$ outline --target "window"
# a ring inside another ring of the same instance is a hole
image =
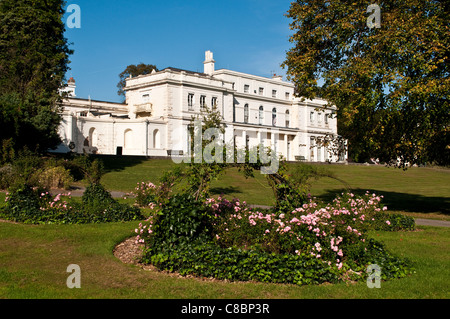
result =
[[[322,121],[322,114],[320,113],[318,113],[318,123],[321,123]]]
[[[329,114],[325,114],[325,124],[328,125],[329,123]]]
[[[248,123],[249,117],[249,108],[248,104],[245,104],[244,109],[244,123]]]
[[[148,103],[149,101],[150,96],[149,94],[146,94],[142,95],[142,102],[144,103]]]
[[[275,98],[277,97],[277,90],[272,90],[272,97]]]
[[[206,108],[206,96],[202,95],[201,97],[200,95],[200,106],[202,109]]]
[[[217,107],[217,97],[212,97],[211,101],[211,105],[213,109],[216,109]]]
[[[259,90],[259,95],[263,95],[264,93],[264,88],[260,87]]]
[[[264,121],[264,110],[263,106],[260,106],[259,109],[259,124],[262,125]]]
[[[188,95],[188,106],[189,110],[193,110],[194,104],[194,94],[190,93]]]
[[[290,94],[291,93],[287,92],[285,94],[285,99],[288,100],[290,99]]]
[[[272,125],[275,126],[276,126],[276,108],[273,108],[272,111]]]
[[[244,93],[249,93],[249,85],[244,85]]]
[[[310,122],[314,122],[314,112],[310,112]]]
[[[286,110],[285,117],[285,126],[288,127],[289,127],[290,123],[290,117],[289,110]]]

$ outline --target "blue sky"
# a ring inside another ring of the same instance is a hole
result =
[[[66,76],[75,78],[77,87],[76,91],[77,97],[118,102],[122,100],[117,94],[118,74],[124,70],[127,65],[140,63],[153,64],[162,69],[170,66],[195,71],[203,72],[204,51],[211,50],[214,54],[217,69],[224,68],[256,75],[270,77],[272,72],[285,76],[285,71],[279,65],[284,61],[286,52],[292,45],[289,41],[290,33],[289,20],[285,15],[290,6],[290,0],[162,0],[107,1],[103,0],[73,0],[67,2],[66,7],[71,4],[77,4],[81,10],[81,28],[66,28],[65,36],[75,52],[70,58],[70,69]],[[66,13],[65,22],[71,13]]]

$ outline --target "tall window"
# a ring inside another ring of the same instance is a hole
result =
[[[249,108],[248,104],[245,104],[244,109],[244,123],[248,123],[249,117]]]
[[[318,113],[318,123],[321,123],[322,121],[322,114],[320,113]]]
[[[263,95],[264,93],[264,89],[265,88],[261,87],[259,89],[259,95]]]
[[[272,125],[275,126],[276,126],[276,119],[277,121],[276,116],[277,116],[276,112],[276,108],[273,108],[272,111]]]
[[[200,106],[202,109],[206,108],[206,96],[202,95],[201,97],[200,95]]]
[[[288,127],[289,127],[290,123],[290,117],[289,110],[286,110],[285,117],[285,126]]]
[[[249,85],[244,85],[244,93],[249,93]]]
[[[288,100],[290,99],[290,93],[289,92],[285,92],[285,99]]]
[[[188,95],[188,108],[189,110],[193,110],[194,106],[194,94],[190,93]]]
[[[213,109],[216,109],[217,107],[217,97],[212,97],[211,101],[211,105]]]
[[[275,98],[277,97],[277,90],[272,90],[272,97]]]
[[[262,105],[259,108],[259,124],[262,125],[264,121],[264,109]]]
[[[328,125],[329,123],[329,114],[325,114],[325,124]]]
[[[310,112],[310,122],[314,122],[314,112]]]

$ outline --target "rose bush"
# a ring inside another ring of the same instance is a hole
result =
[[[333,282],[349,278],[355,279],[366,278],[365,268],[370,264],[377,263],[383,270],[382,279],[401,277],[412,272],[412,268],[408,262],[391,255],[382,244],[370,238],[368,232],[373,229],[388,229],[393,226],[397,231],[400,225],[408,225],[407,229],[413,228],[410,221],[392,223],[386,207],[382,205],[382,196],[367,193],[363,196],[356,196],[352,193],[344,194],[327,204],[311,199],[300,207],[290,211],[280,211],[280,209],[255,209],[237,199],[230,200],[221,196],[200,201],[185,194],[178,194],[165,197],[163,204],[157,201],[160,187],[143,182],[137,191],[145,192],[147,198],[151,199],[152,213],[150,218],[135,229],[137,242],[144,244],[143,261],[154,265],[162,269],[187,274],[191,274],[236,280],[256,280],[272,282],[284,282],[302,284],[328,281]],[[311,269],[304,269],[306,264],[311,265]],[[276,271],[277,267],[283,271]]]

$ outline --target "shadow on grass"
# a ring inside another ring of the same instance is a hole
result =
[[[218,195],[224,195],[236,193],[242,193],[242,192],[239,187],[232,186],[229,186],[225,187],[213,187],[210,189],[211,193],[211,194]]]
[[[140,156],[128,156],[106,155],[91,155],[92,157],[100,160],[104,165],[104,173],[115,172],[119,172],[124,170],[128,167],[136,166],[148,160],[146,157]]]
[[[437,197],[421,195],[371,189],[352,189],[352,192],[356,195],[364,195],[368,191],[375,194],[384,196],[382,203],[387,206],[389,210],[410,212],[433,213],[441,213],[446,215],[450,215],[450,197]],[[347,190],[343,189],[334,189],[332,190],[326,190],[325,193],[316,197],[326,202],[330,202],[338,195]]]

